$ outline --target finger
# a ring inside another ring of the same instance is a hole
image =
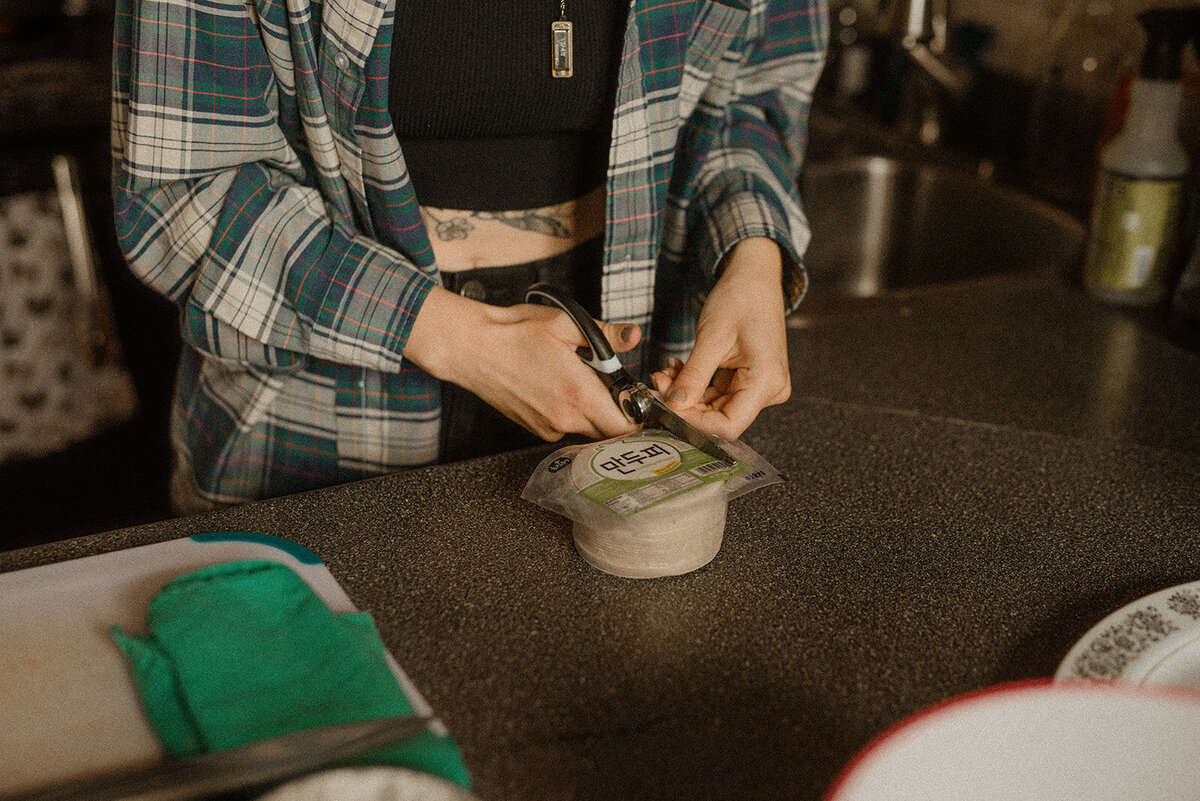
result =
[[[604,439],[626,435],[637,431],[637,426],[626,418],[609,396],[605,392],[604,399],[607,403],[598,408],[586,409],[586,429],[578,432],[595,439]]]
[[[616,407],[605,393],[604,397],[612,408],[608,408],[602,403],[596,406],[585,408],[557,408],[535,416],[535,420],[529,422],[517,421],[543,439],[552,442],[557,441],[567,434],[578,434],[593,439],[605,439],[631,433],[637,428],[616,411]]]
[[[621,353],[626,352],[637,346],[641,339],[641,327],[631,323],[606,323],[598,321],[615,352]]]
[[[723,384],[727,388],[713,399],[703,411],[698,424],[705,430],[712,426],[712,432],[727,438],[737,438],[758,416],[765,407],[782,403],[790,396],[790,384],[785,375],[782,383],[747,380],[743,371],[730,371],[720,370],[710,391]]]
[[[655,383],[655,388],[660,394],[664,393],[677,376],[683,364],[683,362],[675,358],[670,358],[666,366],[654,371],[651,376]]]
[[[682,360],[674,357],[670,357],[665,366],[659,368],[658,372],[662,372],[663,373],[673,380],[678,374],[684,363]]]
[[[714,400],[711,404],[700,403],[678,412],[679,416],[691,425],[705,433],[729,440],[736,440],[753,419],[746,421],[740,418],[731,420],[724,410],[733,396],[723,395]]]
[[[668,386],[677,377],[679,370],[683,363],[676,359],[672,359],[667,366],[655,371],[655,374],[664,376],[667,380]]]
[[[556,395],[560,404],[557,410],[564,416],[557,423],[563,430],[594,438],[601,439],[628,434],[636,430],[636,426],[627,419],[597,374],[581,362],[578,362],[583,371],[578,377],[578,383],[572,383]]]
[[[698,343],[692,354],[679,370],[670,387],[664,395],[665,400],[677,410],[689,408],[696,403],[702,401],[706,389],[709,385],[719,365],[719,355],[703,347]]]
[[[598,326],[615,353],[624,353],[637,346],[641,339],[641,331],[640,326],[630,323],[612,323],[596,320]]]
[[[617,353],[629,351],[640,343],[642,335],[640,326],[630,323],[610,323],[595,319],[596,324],[612,349]],[[555,334],[558,338],[577,347],[588,345],[587,339],[571,317],[565,312],[556,309],[552,311],[555,315],[553,322]]]
[[[696,424],[702,430],[728,440],[736,440],[757,417],[763,406],[750,392],[745,391],[722,396],[707,409],[701,411]]]
[[[719,368],[715,373],[713,378],[711,384],[720,394],[724,394],[730,391],[733,381],[738,372],[734,369],[724,368]]]
[[[723,416],[725,429],[730,437],[737,438],[755,421],[762,410],[767,404],[759,397],[753,393],[747,392],[729,394],[717,413]]]

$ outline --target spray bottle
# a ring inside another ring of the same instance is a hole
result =
[[[1197,179],[1197,171],[1193,168],[1191,200],[1191,210],[1192,223],[1190,229],[1185,225],[1184,247],[1188,246],[1190,238],[1191,254],[1181,275],[1173,295],[1168,314],[1169,329],[1179,341],[1191,348],[1200,350],[1200,183]],[[1194,55],[1200,62],[1200,5],[1192,8],[1191,40]],[[1193,136],[1193,144],[1200,144],[1200,113],[1195,113],[1191,130],[1185,132],[1184,136]]]
[[[1188,156],[1178,136],[1178,119],[1184,95],[1180,80],[1183,49],[1190,35],[1190,12],[1185,9],[1157,9],[1140,14],[1138,18],[1148,36],[1138,79],[1133,82],[1129,110],[1122,130],[1101,152],[1099,185],[1092,217],[1088,252],[1084,269],[1084,281],[1088,291],[1104,301],[1118,305],[1141,306],[1156,304],[1166,299],[1183,195],[1183,180],[1188,168]]]

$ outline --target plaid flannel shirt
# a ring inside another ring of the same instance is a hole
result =
[[[439,274],[387,110],[387,79],[395,0],[117,0],[112,128],[116,228],[128,263],[142,280],[179,305],[184,343],[172,425],[177,455],[174,496],[182,511],[278,495],[436,461],[439,423],[439,382],[403,357],[412,322]],[[809,235],[796,190],[811,94],[823,61],[827,27],[824,0],[633,0],[619,70],[608,175],[602,305],[604,318],[646,326],[648,344],[626,360],[641,371],[669,356],[686,356],[694,335],[695,311],[724,252],[750,235],[772,237],[790,254],[784,289],[793,305],[804,291],[801,256]]]

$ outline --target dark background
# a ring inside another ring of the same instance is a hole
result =
[[[0,551],[169,517],[167,482],[169,463],[166,427],[178,342],[174,307],[139,283],[126,268],[115,239],[110,188],[109,122],[113,6],[102,2],[66,9],[48,0],[0,0],[0,193],[50,186],[49,160],[56,152],[75,155],[104,283],[110,296],[125,358],[139,395],[140,411],[132,420],[45,458],[0,463]]]

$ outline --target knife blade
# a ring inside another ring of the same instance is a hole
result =
[[[426,730],[433,718],[409,715],[338,724],[300,731],[218,752],[170,759],[142,769],[70,783],[15,797],[11,801],[178,801],[187,801],[254,787],[278,781],[403,741]]]

